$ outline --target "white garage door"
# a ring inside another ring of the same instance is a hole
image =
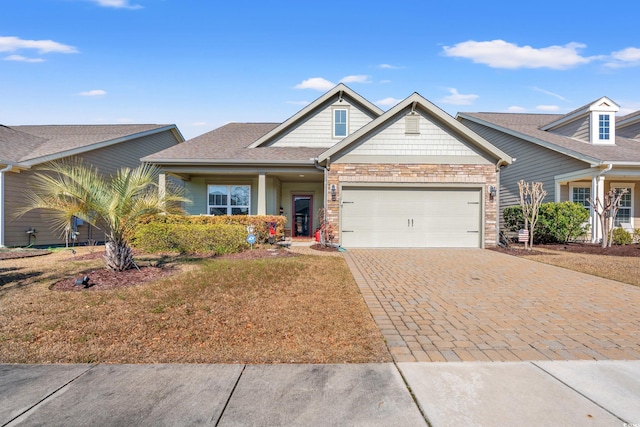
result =
[[[479,189],[423,188],[393,188],[345,187],[342,191],[341,216],[341,245],[346,248],[367,247],[480,247],[482,230],[480,197],[481,193]]]

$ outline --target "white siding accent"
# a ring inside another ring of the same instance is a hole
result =
[[[313,115],[279,139],[270,145],[276,147],[299,147],[322,148],[330,148],[344,138],[333,138],[333,110],[336,108],[344,108],[348,109],[348,134],[353,133],[374,119],[355,105],[348,103],[344,98],[342,102],[336,102],[324,108],[317,113]]]

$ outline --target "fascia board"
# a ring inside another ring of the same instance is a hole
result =
[[[248,148],[256,148],[273,138],[284,131],[307,115],[307,114],[337,95],[341,91],[378,116],[384,113],[381,109],[358,94],[342,83],[341,83],[299,111],[284,122],[248,146]]]
[[[607,162],[603,161],[594,157],[588,156],[543,140],[533,137],[527,135],[499,125],[467,115],[464,113],[458,113],[458,117],[483,125],[501,132],[557,152],[587,163],[594,165],[599,165]]]
[[[271,166],[283,166],[292,165],[296,166],[305,165],[307,166],[314,165],[314,159],[306,160],[279,160],[275,161],[253,160],[230,159],[220,160],[214,160],[200,159],[196,160],[176,159],[158,159],[146,160],[143,158],[142,160],[147,163],[156,164],[161,166],[166,165],[202,166],[205,165],[231,165],[238,166],[247,165],[254,166],[258,165]]]
[[[81,154],[98,149],[110,146],[124,142],[148,136],[170,130],[175,135],[172,130],[177,129],[175,125],[166,126],[113,139],[99,142],[93,144],[40,157],[21,162],[25,166],[30,167],[51,161],[58,160],[63,158]]]

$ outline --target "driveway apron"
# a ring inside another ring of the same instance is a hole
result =
[[[383,334],[392,355],[397,362],[428,361],[525,361],[548,360],[640,360],[640,288],[634,286],[523,259],[488,250],[474,249],[440,249],[353,249],[345,253],[345,258],[372,314]]]

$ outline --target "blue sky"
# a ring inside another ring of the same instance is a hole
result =
[[[0,19],[0,124],[45,124],[176,123],[187,140],[229,122],[281,122],[340,81],[385,110],[416,91],[452,115],[460,111],[536,112],[565,113],[606,95],[621,106],[620,115],[640,109],[640,45],[640,2],[617,4],[551,1],[523,2],[508,1],[394,2],[373,0],[334,2],[306,1],[129,0],[2,0]]]

